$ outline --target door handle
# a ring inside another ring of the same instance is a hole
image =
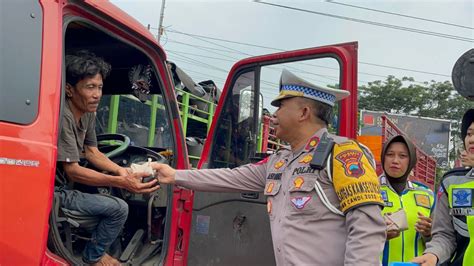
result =
[[[241,197],[245,199],[258,199],[259,197],[259,193],[257,192],[248,192],[244,193],[241,193]]]

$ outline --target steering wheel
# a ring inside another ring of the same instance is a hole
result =
[[[113,134],[103,134],[97,135],[97,142],[103,145],[98,145],[99,150],[104,153],[105,157],[112,158],[122,155],[127,149],[130,145],[131,141],[128,136],[121,134],[115,133]],[[110,195],[112,191],[112,187],[105,186],[97,187],[97,191],[102,194]],[[87,167],[87,163],[83,166]]]
[[[97,141],[99,142],[103,142],[107,141],[113,143],[110,147],[116,146],[116,147],[109,151],[103,154],[109,158],[112,158],[120,155],[124,153],[130,145],[131,140],[128,136],[121,134],[115,133],[113,134],[101,134],[97,136]],[[117,145],[116,142],[121,143]]]

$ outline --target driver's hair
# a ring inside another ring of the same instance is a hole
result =
[[[86,78],[91,78],[97,75],[97,74],[101,74],[102,78],[104,81],[109,74],[111,70],[111,65],[106,62],[101,58],[90,52],[86,50],[81,50],[72,54],[66,55],[66,82],[73,86],[74,86],[80,81]]]

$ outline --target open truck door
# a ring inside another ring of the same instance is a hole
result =
[[[278,80],[283,67],[300,76],[307,76],[307,80],[322,85],[332,85],[351,92],[351,97],[344,100],[337,106],[337,128],[332,129],[340,135],[355,138],[357,125],[357,42],[320,47],[279,53],[245,59],[240,61],[233,66],[227,79],[197,168],[232,168],[249,163],[254,163],[262,159],[258,153],[258,141],[261,135],[262,114],[261,107],[278,95]],[[271,265],[275,264],[265,197],[262,193],[213,193],[195,192],[194,197],[191,234],[188,262],[189,265]]]
[[[65,103],[65,56],[81,50],[87,50],[102,58],[112,66],[111,74],[104,82],[101,101],[96,113],[96,133],[105,135],[99,139],[99,149],[121,166],[144,162],[149,158],[167,163],[178,169],[189,168],[182,128],[174,88],[166,62],[166,55],[151,33],[137,21],[107,1],[46,1],[29,0],[25,1],[1,1],[0,6],[4,10],[0,20],[2,24],[1,43],[2,49],[0,73],[0,164],[1,178],[0,208],[0,264],[11,265],[67,264],[82,265],[81,253],[90,235],[89,229],[97,225],[97,221],[74,213],[62,208],[54,195],[58,139],[61,129],[61,119]],[[121,198],[127,202],[129,211],[128,219],[110,253],[124,263],[138,265],[147,264],[185,265],[187,244],[182,242],[188,232],[190,216],[190,191],[166,185],[155,193],[144,195],[131,193],[125,190],[109,187],[77,187],[75,183],[73,189],[85,190],[89,193],[101,193]]]

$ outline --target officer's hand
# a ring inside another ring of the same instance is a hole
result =
[[[466,151],[462,151],[460,155],[461,163],[463,166],[470,167],[474,167],[474,153],[467,153]]]
[[[150,193],[155,191],[159,188],[157,179],[152,179],[151,181],[144,183],[142,181],[143,178],[149,176],[149,174],[144,172],[139,172],[141,173],[137,173],[129,174],[123,177],[123,184],[122,188],[123,188],[133,193],[139,193],[141,194],[146,193]]]
[[[411,262],[420,264],[422,266],[436,266],[438,259],[435,254],[429,253],[427,253],[423,255],[418,257],[415,257]]]
[[[422,213],[418,212],[418,219],[415,225],[415,230],[421,234],[425,237],[431,237],[432,219],[429,217],[424,216]]]
[[[398,237],[400,234],[400,230],[396,229],[391,229],[389,230],[388,228],[394,223],[388,220],[385,221],[387,226],[387,240],[388,240]]]
[[[152,164],[151,162],[151,166],[156,172],[156,176],[158,179],[159,183],[164,184],[174,184],[175,182],[175,176],[176,170],[166,164],[162,164],[154,162]]]

